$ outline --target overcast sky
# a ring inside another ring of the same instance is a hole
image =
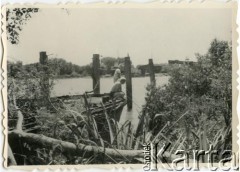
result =
[[[29,63],[38,62],[40,51],[47,51],[47,54],[51,54],[50,58],[56,57],[65,59],[70,62],[80,65],[90,64],[92,58],[92,54],[97,53],[104,57],[108,56],[115,57],[123,57],[129,54],[134,65],[142,64],[146,64],[149,58],[153,58],[154,63],[165,63],[169,60],[183,60],[187,57],[191,60],[196,60],[195,53],[205,54],[211,42],[214,38],[221,40],[231,41],[231,9],[118,9],[68,9],[68,11],[64,9],[42,9],[31,17],[20,33],[19,45],[15,45],[7,44],[8,48],[8,58],[11,60],[21,60],[24,64]]]

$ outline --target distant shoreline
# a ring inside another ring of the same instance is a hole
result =
[[[63,76],[54,76],[49,78],[52,79],[67,79],[82,78],[93,78],[90,76],[69,76],[65,75]],[[167,73],[157,73],[156,72],[155,77],[168,76],[170,75]],[[16,79],[28,79],[26,78],[30,79],[33,78],[31,79],[36,79],[36,77],[16,77]],[[132,76],[132,78],[140,78],[149,77],[149,75],[141,76],[143,75],[140,75],[136,76]],[[108,76],[110,75],[105,76],[103,75],[99,78],[113,78],[113,76]],[[9,77],[7,78],[13,78],[11,77],[7,76]],[[122,76],[124,76],[123,74]]]
[[[55,76],[57,77],[53,77],[53,79],[67,79],[82,78],[91,78],[91,76]],[[155,77],[168,76],[170,76],[166,73],[159,73],[155,74]],[[142,76],[138,75],[140,76],[132,76],[132,78],[139,78],[150,77],[148,75]],[[104,75],[99,78],[113,78],[113,76],[104,76]]]

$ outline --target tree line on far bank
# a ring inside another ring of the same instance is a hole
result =
[[[48,71],[50,75],[57,78],[76,77],[80,77],[91,76],[92,74],[92,65],[91,63],[86,65],[80,66],[67,61],[61,58],[52,58],[48,60]],[[41,72],[40,65],[39,63],[26,64],[24,65],[23,66],[22,61],[13,62],[8,60],[7,65],[8,77],[20,78],[25,77],[36,77]],[[112,72],[111,70],[114,65],[122,62],[121,58],[105,57],[101,59],[101,68],[106,71],[104,72],[107,74],[111,74]]]

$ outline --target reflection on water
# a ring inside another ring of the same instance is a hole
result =
[[[150,81],[149,77],[139,77],[137,78],[132,78],[133,96],[133,106],[131,111],[128,111],[126,106],[124,107],[122,115],[120,121],[120,123],[124,123],[126,120],[130,120],[135,127],[137,127],[136,126],[138,122],[138,114],[140,113],[142,105],[144,105],[145,101],[146,87],[147,85]],[[73,95],[82,94],[86,91],[91,91],[92,89],[92,80],[89,76],[89,78],[79,78],[63,79],[59,79],[55,80],[55,84],[52,92],[52,96]],[[100,92],[103,93],[109,93],[113,84],[113,78],[101,78],[100,87]],[[160,76],[156,77],[156,84],[161,86],[168,83],[168,76]],[[125,86],[123,86],[123,91],[126,92],[125,90]]]

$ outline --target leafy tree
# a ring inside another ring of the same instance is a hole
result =
[[[101,59],[101,61],[106,67],[108,72],[109,71],[111,70],[111,67],[113,67],[116,61],[116,58],[110,57],[105,57]]]
[[[7,39],[13,44],[18,44],[19,40],[19,32],[22,30],[22,26],[27,23],[25,22],[30,19],[35,12],[36,14],[39,10],[39,8],[8,8],[6,11],[6,21]]]

